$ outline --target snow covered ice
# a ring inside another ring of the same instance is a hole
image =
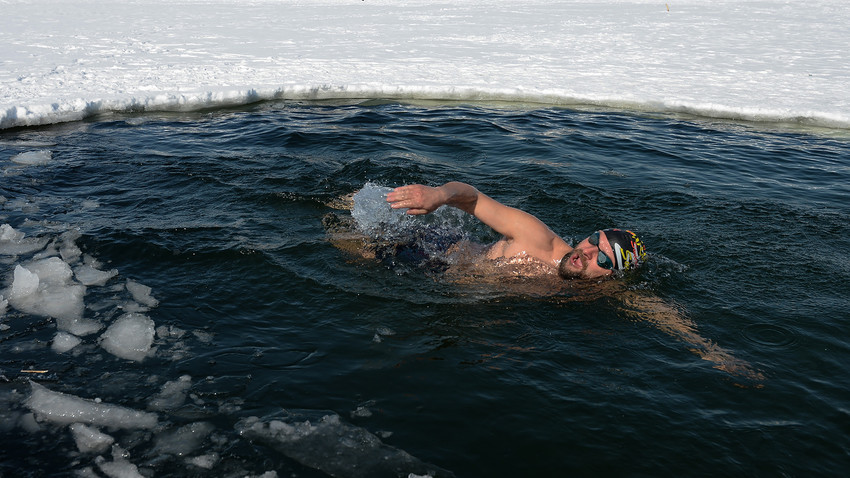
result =
[[[377,0],[358,2],[275,0],[172,3],[164,0],[81,2],[11,0],[4,2],[0,80],[0,128],[77,120],[103,111],[189,110],[273,99],[386,98],[435,100],[514,101],[568,105],[590,105],[692,114],[731,119],[803,122],[831,127],[850,128],[850,65],[845,42],[850,13],[844,0],[802,2],[733,0],[660,2],[647,0],[584,2],[574,0],[509,2],[497,0],[449,3]]]

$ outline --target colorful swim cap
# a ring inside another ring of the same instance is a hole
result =
[[[614,262],[615,270],[630,270],[637,267],[646,260],[647,253],[643,244],[636,234],[628,230],[614,229],[605,229],[603,231],[613,250],[615,255]]]

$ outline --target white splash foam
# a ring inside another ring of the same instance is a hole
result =
[[[368,182],[353,196],[352,216],[355,220],[359,230],[363,233],[370,236],[383,236],[387,230],[403,230],[407,224],[414,220],[401,209],[392,209],[386,199],[386,195],[393,189]]]

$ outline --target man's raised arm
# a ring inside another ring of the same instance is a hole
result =
[[[398,187],[388,194],[387,199],[393,209],[408,208],[407,213],[413,215],[426,214],[432,212],[443,205],[453,206],[473,215],[509,240],[516,240],[532,243],[537,243],[539,247],[551,247],[552,240],[557,237],[545,224],[534,216],[521,210],[500,203],[467,184],[458,182],[450,182],[436,188],[417,184]]]

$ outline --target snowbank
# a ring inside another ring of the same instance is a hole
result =
[[[558,105],[587,105],[683,113],[744,120],[799,122],[839,128],[850,128],[850,60],[846,51],[846,25],[850,24],[850,11],[843,0],[817,0],[810,2],[727,0],[680,0],[668,3],[645,0],[585,2],[579,0],[507,2],[492,0],[474,2],[374,1],[352,2],[277,0],[242,2],[237,0],[170,2],[165,0],[115,1],[4,1],[0,82],[0,128],[72,121],[107,112],[178,111],[243,104],[270,99],[332,99],[382,98],[404,100],[516,101]],[[38,162],[49,158],[29,155],[19,159]]]

